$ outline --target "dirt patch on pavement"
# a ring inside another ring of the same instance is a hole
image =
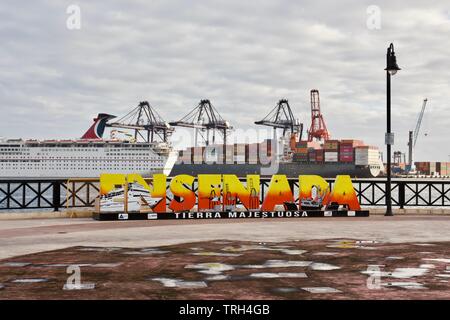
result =
[[[377,243],[360,239],[337,239],[331,240],[264,243],[220,240],[150,248],[73,247],[61,250],[43,252],[0,261],[0,299],[244,299],[248,300],[259,299],[450,299],[450,243]],[[80,277],[77,283],[78,269]]]

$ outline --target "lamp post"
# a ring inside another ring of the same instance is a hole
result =
[[[394,138],[391,132],[391,76],[395,75],[400,69],[397,64],[393,44],[391,43],[387,50],[386,60],[386,64],[387,90],[387,130],[385,138],[385,142],[387,146],[387,174],[386,197],[386,207],[387,205],[385,216],[393,216],[392,210],[391,191],[391,146],[393,143]]]

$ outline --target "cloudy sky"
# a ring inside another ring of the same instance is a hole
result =
[[[2,0],[0,7],[0,136],[30,138],[72,138],[81,136],[97,113],[101,112],[122,115],[143,100],[148,100],[167,121],[177,120],[205,98],[209,98],[225,119],[229,120],[238,131],[255,127],[252,122],[264,117],[280,98],[288,98],[296,116],[309,128],[309,91],[314,88],[319,89],[324,116],[333,138],[359,138],[384,149],[385,115],[385,52],[390,42],[394,42],[399,66],[403,69],[392,79],[393,129],[397,137],[394,148],[406,152],[408,130],[413,130],[424,98],[430,99],[416,148],[416,160],[450,161],[450,89],[450,5],[448,1],[294,1],[241,1],[230,0],[178,1],[167,0],[137,1],[64,1],[50,0],[22,1]],[[81,13],[81,29],[68,29],[67,20],[74,17],[66,11],[70,5],[78,5]]]

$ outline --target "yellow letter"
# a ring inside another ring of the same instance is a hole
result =
[[[333,190],[331,197],[330,202],[335,202],[341,205],[348,205],[349,210],[360,210],[361,208],[354,189],[352,183],[351,179],[349,175],[338,175],[336,178]]]
[[[198,177],[198,210],[205,209],[213,209],[215,205],[217,205],[221,203],[220,199],[221,195],[221,181],[222,183],[221,175],[215,174],[200,174]]]
[[[238,197],[242,203],[248,210],[253,209],[259,209],[259,201],[260,179],[258,175],[247,175],[247,185],[246,187],[241,183],[236,175],[230,175],[227,174],[223,175],[224,195],[224,204],[233,204],[227,202],[233,202],[235,205]],[[235,201],[230,201],[231,198]]]

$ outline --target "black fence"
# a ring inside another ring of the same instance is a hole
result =
[[[57,211],[63,208],[72,208],[93,207],[99,192],[99,179],[39,180],[21,180],[0,180],[0,210],[43,209],[52,209]],[[407,207],[450,207],[450,181],[440,180],[419,180],[405,179],[392,181],[391,189],[393,206],[402,208]],[[386,206],[386,181],[378,179],[353,179],[353,185],[361,206]],[[264,198],[271,180],[261,178],[260,201]],[[288,179],[294,194],[298,194],[299,184],[297,179]],[[334,179],[327,179],[332,190]],[[192,191],[197,191],[197,181],[192,187]],[[171,194],[168,190],[167,201],[171,200]]]

